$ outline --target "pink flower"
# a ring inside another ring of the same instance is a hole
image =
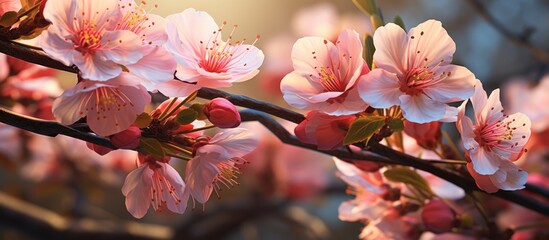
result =
[[[356,87],[357,80],[361,74],[365,74],[370,71],[362,58],[362,46],[358,34],[351,30],[343,30],[335,44],[322,37],[305,37],[298,40],[294,45],[292,52],[294,71],[283,78],[280,86],[286,102],[297,109],[316,110],[332,115],[350,115],[365,110],[367,105],[358,95]]]
[[[159,90],[167,96],[185,96],[200,87],[229,87],[234,82],[242,82],[250,79],[258,73],[258,67],[262,64],[264,57],[263,52],[253,45],[244,44],[244,41],[231,42],[232,34],[228,37],[228,42],[223,41],[221,35],[225,22],[220,28],[215,22],[212,17],[205,12],[189,8],[182,12],[168,16],[166,28],[168,33],[167,49],[175,58],[178,65],[176,75],[181,81],[174,80],[160,86]]]
[[[494,174],[499,168],[503,161],[516,161],[524,151],[524,147],[528,140],[531,133],[530,129],[531,123],[527,116],[521,113],[517,113],[510,115],[505,115],[499,97],[499,89],[494,90],[488,99],[486,92],[483,89],[481,81],[477,81],[474,94],[471,99],[475,114],[476,122],[474,126],[470,117],[465,116],[465,110],[466,100],[459,108],[458,120],[456,125],[461,134],[464,146],[476,172],[483,175]]]
[[[379,172],[371,173],[367,173],[362,171],[352,164],[343,161],[336,158],[333,158],[338,171],[337,176],[349,185],[349,189],[356,195],[355,199],[343,202],[339,208],[339,219],[345,221],[353,221],[377,219],[379,217],[391,206],[390,202],[385,201],[382,197],[386,190],[382,187],[384,183],[380,173]]]
[[[427,230],[438,234],[448,232],[457,224],[457,220],[455,211],[445,203],[438,199],[432,199],[426,204],[425,204],[421,213],[421,218],[424,226]]]
[[[139,84],[139,79],[128,73],[123,73],[118,77],[107,82],[100,82],[85,80],[82,81],[72,88],[68,89],[58,98],[54,102],[53,110],[55,118],[64,124],[71,124],[85,116],[90,129],[99,135],[106,136],[120,132],[128,128],[143,111],[146,105],[150,102],[151,98],[145,88]]]
[[[298,139],[303,142],[317,145],[318,149],[325,150],[333,149],[342,146],[343,140],[348,131],[350,124],[357,118],[354,116],[331,116],[318,111],[311,111],[307,113],[306,118],[296,127],[294,131]]]
[[[129,173],[122,188],[122,192],[126,198],[126,206],[129,212],[136,218],[142,218],[147,212],[151,204],[155,211],[160,211],[165,205],[170,211],[182,214],[186,209],[188,197],[185,193],[185,184],[177,171],[163,159],[160,161],[149,156],[139,156],[141,165],[136,169]]]
[[[239,113],[235,106],[231,102],[224,98],[216,98],[205,104],[203,109],[204,113],[208,118],[211,123],[220,128],[234,128],[239,126],[241,122],[241,118]]]
[[[467,99],[474,93],[475,76],[466,68],[451,64],[452,56],[455,51],[455,44],[439,21],[429,20],[411,29],[407,35],[402,28],[395,24],[391,23],[377,29],[374,35],[374,44],[376,48],[374,55],[374,63],[378,68],[360,78],[358,86],[360,97],[374,108],[386,108],[396,105],[401,106],[405,118],[411,122],[424,123],[443,119],[452,121],[455,117],[455,108],[449,107],[446,103]]]
[[[516,190],[523,189],[528,177],[528,173],[524,171],[511,162],[507,160],[501,160],[500,165],[498,169],[495,173],[491,174],[483,175],[479,174],[474,168],[474,163],[467,163],[467,168],[469,172],[474,179],[478,187],[483,190],[489,193],[493,193],[498,191],[498,189],[506,190],[511,191]]]
[[[134,149],[138,147],[140,143],[141,133],[141,129],[135,125],[131,124],[127,129],[113,135],[109,137],[114,145],[119,148],[126,149]]]
[[[164,47],[168,37],[165,28],[165,19],[157,15],[148,13],[139,5],[133,0],[119,0],[120,9],[123,15],[122,21],[117,24],[116,30],[128,30],[138,35],[141,39],[142,44],[141,51],[144,57],[132,64],[126,64],[125,66],[129,71],[142,79],[142,83],[149,91],[156,90],[156,84],[165,82],[174,79],[175,70],[177,65],[174,58],[170,54]]]
[[[66,65],[76,65],[81,72],[82,78],[103,81],[114,78],[121,74],[124,66],[137,63],[143,56],[141,37],[129,30],[117,30],[116,25],[123,21],[122,14],[116,0],[93,1],[61,0],[47,2],[43,13],[45,18],[53,24],[42,35],[40,45],[48,55],[60,61]]]
[[[185,174],[185,180],[187,183],[187,188],[191,196],[199,202],[203,203],[207,202],[215,187],[216,193],[219,188],[218,183],[228,186],[232,186],[236,183],[235,179],[240,170],[235,166],[244,163],[243,156],[251,152],[257,146],[258,141],[247,129],[235,128],[216,134],[212,139],[196,142],[194,158],[187,163]]]

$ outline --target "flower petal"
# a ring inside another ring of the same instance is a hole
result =
[[[473,167],[476,172],[482,175],[488,175],[493,174],[499,169],[502,159],[498,155],[493,152],[487,151],[484,147],[476,148],[476,151],[471,151],[469,156],[470,156]]]
[[[400,90],[400,84],[398,79],[396,75],[382,69],[375,69],[367,74],[360,77],[357,84],[358,91],[361,98],[367,103],[371,106],[375,108],[387,108],[400,103],[399,97],[404,94]]]
[[[375,65],[380,68],[400,76],[404,75],[406,65],[404,61],[406,54],[407,37],[405,31],[396,24],[390,23],[386,25],[378,28],[373,36],[374,44],[376,50],[373,57]]]
[[[429,96],[430,98],[440,102],[448,103],[467,99],[473,95],[476,82],[476,79],[473,73],[467,69],[467,68],[455,65],[450,65],[444,66],[438,68],[436,74],[451,74],[443,80],[423,90],[425,94]]]
[[[408,120],[412,122],[421,123],[425,123],[433,121],[437,121],[441,119],[444,115],[446,111],[446,104],[432,100],[427,96],[423,94],[419,94],[415,96],[403,95],[399,97],[401,107],[403,111],[403,116]]]

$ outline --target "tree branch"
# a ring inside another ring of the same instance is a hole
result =
[[[480,191],[472,179],[461,176],[438,167],[429,162],[394,150],[375,142],[370,147],[370,151],[350,152],[344,148],[321,152],[344,159],[362,160],[409,166],[426,171],[453,183],[467,191]],[[218,97],[223,97],[240,106],[253,109],[258,111],[243,111],[244,119],[259,121],[275,134],[279,139],[285,143],[318,151],[314,145],[304,144],[299,141],[269,116],[260,112],[265,112],[295,123],[301,122],[304,118],[301,114],[282,108],[278,106],[242,96],[231,94],[218,90],[202,88],[197,95],[203,98],[210,99]],[[87,132],[83,132],[60,124],[55,122],[36,119],[24,116],[5,110],[0,109],[0,121],[4,123],[43,135],[52,136],[59,134],[66,135],[103,146],[113,148],[112,144],[109,140]],[[0,40],[0,51],[12,56],[44,66],[75,73],[79,71],[74,67],[68,67],[55,60],[50,58],[38,50],[32,49],[19,44]],[[527,197],[519,192],[498,191],[494,195],[538,212],[545,215],[549,215],[549,209],[548,205]]]

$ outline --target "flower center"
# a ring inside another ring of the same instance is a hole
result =
[[[317,65],[313,67],[317,72],[318,78],[317,82],[324,88],[325,92],[344,92],[347,86],[348,79],[351,75],[351,70],[348,66],[350,61],[352,60],[352,56],[348,56],[345,52],[341,51],[340,46],[340,41],[335,42],[335,49],[330,48],[328,45],[328,41],[324,39],[324,43],[327,53],[331,55],[331,51],[337,51],[337,57],[334,63],[334,59],[330,56],[328,56],[329,62],[327,66],[319,61],[315,51],[311,52],[313,60]],[[308,76],[311,78],[315,77],[312,73]]]
[[[247,39],[245,39],[232,42],[233,35],[238,25],[234,25],[233,29],[226,42],[219,40],[222,31],[227,22],[225,20],[222,26],[216,31],[214,31],[208,42],[200,41],[201,58],[198,64],[200,67],[209,72],[222,73],[227,72],[230,68],[242,66],[235,66],[233,63],[237,62],[246,56],[250,49],[249,45],[245,50],[243,45]],[[260,37],[260,35],[257,35],[255,40],[251,45],[253,47]],[[243,67],[246,67],[247,63],[244,62]]]
[[[176,188],[165,178],[165,176],[160,173],[158,169],[160,166],[152,164],[154,165],[148,165],[153,169],[152,182],[152,189],[151,187],[152,195],[152,205],[155,211],[160,212],[162,206],[166,205],[167,201],[166,197],[167,198],[173,198],[175,205],[179,205],[182,201],[176,192]]]
[[[110,113],[106,113],[114,109],[120,111],[127,106],[133,106],[132,101],[123,92],[116,88],[106,87],[101,87],[96,89],[92,92],[83,100],[82,104],[89,106],[84,109],[87,111],[96,111],[97,115],[96,120],[103,120],[109,118]],[[87,115],[85,111],[81,111],[79,115],[83,116]],[[117,125],[119,123],[114,123]]]
[[[76,36],[76,38],[73,42],[75,43],[77,51],[84,52],[92,51],[98,49],[101,45],[101,36],[100,32],[96,30],[97,29],[93,26],[89,26],[89,27],[81,29]]]

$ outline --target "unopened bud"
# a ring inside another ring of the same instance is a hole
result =
[[[98,154],[102,156],[112,151],[113,149],[105,147],[91,143],[87,142],[86,145],[88,148],[94,151]]]
[[[441,140],[440,122],[436,121],[421,124],[408,121],[404,121],[404,132],[408,135],[416,139],[418,145],[426,149],[430,149],[431,150],[436,148],[438,144]]]
[[[220,128],[234,128],[240,125],[241,121],[241,118],[239,113],[235,106],[229,101],[223,98],[215,98],[208,103],[204,105],[203,111],[206,116],[211,123]]]
[[[421,216],[425,229],[434,233],[437,234],[448,232],[455,226],[457,222],[456,213],[452,208],[442,201],[438,199],[432,199],[424,206]]]
[[[133,125],[132,124],[129,128],[121,132],[115,134],[110,137],[111,140],[113,144],[114,145],[119,148],[124,149],[134,149],[138,147],[140,142],[141,132],[141,131],[137,126]]]

